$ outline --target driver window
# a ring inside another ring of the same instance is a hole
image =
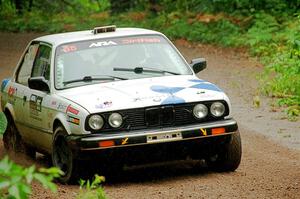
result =
[[[51,48],[48,46],[41,44],[39,47],[35,61],[33,67],[31,77],[35,77],[44,76],[46,80],[49,80],[50,74],[50,66],[51,52]]]
[[[19,83],[27,86],[28,84],[28,80],[31,74],[33,63],[36,56],[37,51],[39,46],[38,44],[33,44],[31,45],[30,45],[22,61],[21,66],[18,73],[17,80],[15,80]]]

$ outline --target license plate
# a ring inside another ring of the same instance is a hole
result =
[[[148,143],[165,142],[177,140],[181,140],[182,139],[182,135],[181,132],[173,132],[171,133],[167,133],[151,135],[147,136],[147,143]]]

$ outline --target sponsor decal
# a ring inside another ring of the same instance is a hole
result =
[[[74,45],[65,45],[67,46],[62,46],[62,51],[65,53],[72,52],[77,50],[77,47]]]
[[[70,116],[68,115],[67,121],[74,124],[79,125],[80,123],[80,119],[75,117]]]
[[[142,43],[159,43],[162,41],[158,38],[131,38],[127,39],[123,39],[122,42],[121,40],[122,44],[127,44]]]
[[[8,88],[7,95],[8,93],[8,103],[13,104],[11,105],[15,105],[16,98],[14,98],[15,93],[16,94],[17,90],[18,89],[11,86]]]
[[[158,95],[148,96],[142,97],[138,97],[133,99],[133,103],[134,102],[145,100],[153,100],[155,102],[159,102],[164,98],[166,98],[170,96],[167,94],[160,94]]]
[[[57,107],[57,109],[61,111],[65,111],[67,107],[67,106],[61,103],[59,103]]]
[[[71,113],[75,115],[78,115],[79,112],[80,111],[74,108],[70,106],[72,105],[69,105],[66,110],[67,113]]]
[[[56,101],[52,101],[51,104],[52,106],[56,106],[57,102]]]
[[[89,48],[96,47],[107,46],[112,45],[116,45],[118,44],[113,41],[100,41],[95,43],[90,44]]]
[[[112,101],[106,101],[102,103],[95,106],[95,108],[101,109],[108,108],[112,106]]]
[[[205,94],[205,91],[197,91],[197,94]]]
[[[30,98],[29,104],[30,112],[30,117],[36,120],[42,121],[42,117],[41,119],[40,114],[42,110],[42,104],[43,98],[39,96],[35,95],[31,95]]]
[[[8,90],[8,96],[12,97],[13,96],[16,94],[17,90],[18,89],[10,86]]]
[[[1,87],[1,91],[2,93],[9,82],[11,80],[7,79],[4,79],[2,82]]]

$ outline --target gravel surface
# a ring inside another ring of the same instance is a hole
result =
[[[200,162],[184,161],[138,167],[132,167],[118,173],[116,179],[109,179],[104,188],[109,198],[241,198],[300,198],[300,122],[291,122],[285,119],[285,114],[279,109],[268,106],[275,102],[271,99],[259,96],[261,105],[258,109],[253,106],[253,99],[258,93],[256,76],[261,73],[262,67],[255,59],[249,58],[244,49],[226,49],[207,45],[191,44],[183,40],[177,40],[176,45],[188,60],[198,57],[205,57],[208,62],[208,68],[199,74],[199,77],[215,83],[225,91],[231,99],[234,117],[238,122],[242,138],[243,154],[241,165],[234,173],[215,173],[210,171]],[[28,42],[39,34],[24,34],[0,33],[0,79],[10,76],[21,54]],[[40,185],[33,183],[33,198],[75,198],[78,191],[78,186],[72,185],[58,185],[59,189],[57,195],[45,190]],[[34,161],[18,154],[10,156],[17,162],[26,166],[34,164],[38,166],[49,166],[48,161],[41,155]],[[0,143],[0,159],[6,154],[1,141]]]

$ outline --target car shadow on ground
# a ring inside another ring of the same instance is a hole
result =
[[[136,166],[132,166],[128,167],[126,166],[121,170],[117,170],[112,173],[105,175],[107,185],[114,185],[128,183],[144,183],[160,181],[160,182],[164,181],[177,180],[181,178],[185,178],[189,176],[193,176],[197,175],[202,176],[212,173],[206,165],[204,161],[196,161],[188,160],[186,161],[179,161],[151,164]],[[99,174],[101,175],[101,170]]]
[[[127,183],[143,183],[168,181],[177,180],[181,178],[185,178],[189,176],[197,176],[202,177],[211,174],[212,172],[207,166],[204,160],[197,161],[195,160],[183,160],[179,161],[175,161],[158,163],[153,163],[144,165],[130,166],[125,165],[122,169],[114,170],[111,172],[106,173],[102,173],[100,169],[97,169],[97,164],[82,164],[82,170],[86,172],[82,172],[79,179],[88,179],[92,180],[94,175],[96,174],[105,176],[106,181],[105,184],[108,185],[115,185]],[[19,164],[25,167],[29,166],[34,165],[38,168],[45,167],[47,168],[52,166],[51,161],[51,157],[39,154],[38,153],[35,160],[21,153],[16,154],[12,153],[8,153],[9,157],[14,161]],[[77,185],[77,182],[73,183]]]

